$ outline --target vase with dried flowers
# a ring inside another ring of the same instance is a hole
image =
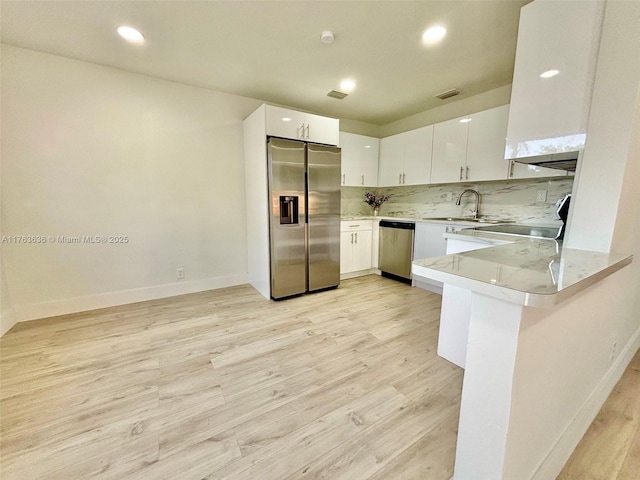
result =
[[[379,211],[380,206],[389,199],[389,196],[370,192],[365,192],[365,202],[372,207],[374,217],[377,216]]]

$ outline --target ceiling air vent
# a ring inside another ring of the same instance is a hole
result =
[[[460,94],[461,93],[458,89],[454,88],[447,90],[438,94],[434,95],[434,97],[443,100],[447,99]]]
[[[334,90],[331,90],[327,95],[327,96],[338,99],[344,99],[349,94]]]

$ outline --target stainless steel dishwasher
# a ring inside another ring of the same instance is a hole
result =
[[[379,268],[383,276],[407,283],[411,284],[411,267],[413,251],[415,227],[415,223],[408,222],[380,220]]]

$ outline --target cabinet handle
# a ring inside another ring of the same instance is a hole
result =
[[[354,235],[355,234],[351,233],[351,244],[355,243],[354,242]]]
[[[361,178],[361,185],[364,186],[364,175],[362,175]]]
[[[466,178],[468,181],[469,177],[469,168],[467,165],[466,170]]]
[[[402,175],[402,183],[405,184],[406,182],[406,178],[405,180],[406,175],[404,172]]]
[[[357,231],[355,234],[355,242],[357,245]]]
[[[348,226],[351,228],[361,227],[360,226],[360,224],[352,224]]]
[[[402,184],[402,175],[400,172],[399,177],[399,184]]]
[[[342,178],[342,184],[345,185],[346,181],[346,174],[343,173]]]
[[[460,169],[459,180],[462,181],[463,177],[463,168],[461,165]]]
[[[307,124],[306,129],[306,138],[308,141],[310,134],[310,124]]]
[[[514,160],[510,161],[509,176],[510,177],[512,178],[514,174]]]

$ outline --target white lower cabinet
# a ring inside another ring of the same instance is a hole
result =
[[[446,231],[448,226],[441,224],[416,223],[413,256],[414,260],[427,258],[437,256],[445,255],[446,251],[446,240],[442,237]],[[415,286],[437,293],[442,293],[442,283],[438,281],[430,279],[414,279]]]
[[[372,220],[372,249],[371,253],[372,269],[378,269],[379,263],[379,220]]]
[[[341,221],[341,242],[340,246],[341,250],[340,271],[341,275],[346,274],[351,274],[355,272],[361,272],[368,273],[372,267],[372,220],[359,220],[355,221]]]
[[[416,222],[413,259],[421,259],[445,255],[447,252],[447,241],[444,237],[444,233],[458,231],[464,228],[471,228],[467,225],[455,224],[429,223]],[[414,279],[414,286],[440,294],[442,293],[442,282],[430,279],[421,278],[419,279]]]
[[[471,310],[471,291],[455,286],[444,284],[443,288],[440,325],[437,351],[438,355],[465,369],[468,335]],[[453,239],[447,239],[446,254],[451,254],[491,247],[493,245],[469,241],[464,241]]]

